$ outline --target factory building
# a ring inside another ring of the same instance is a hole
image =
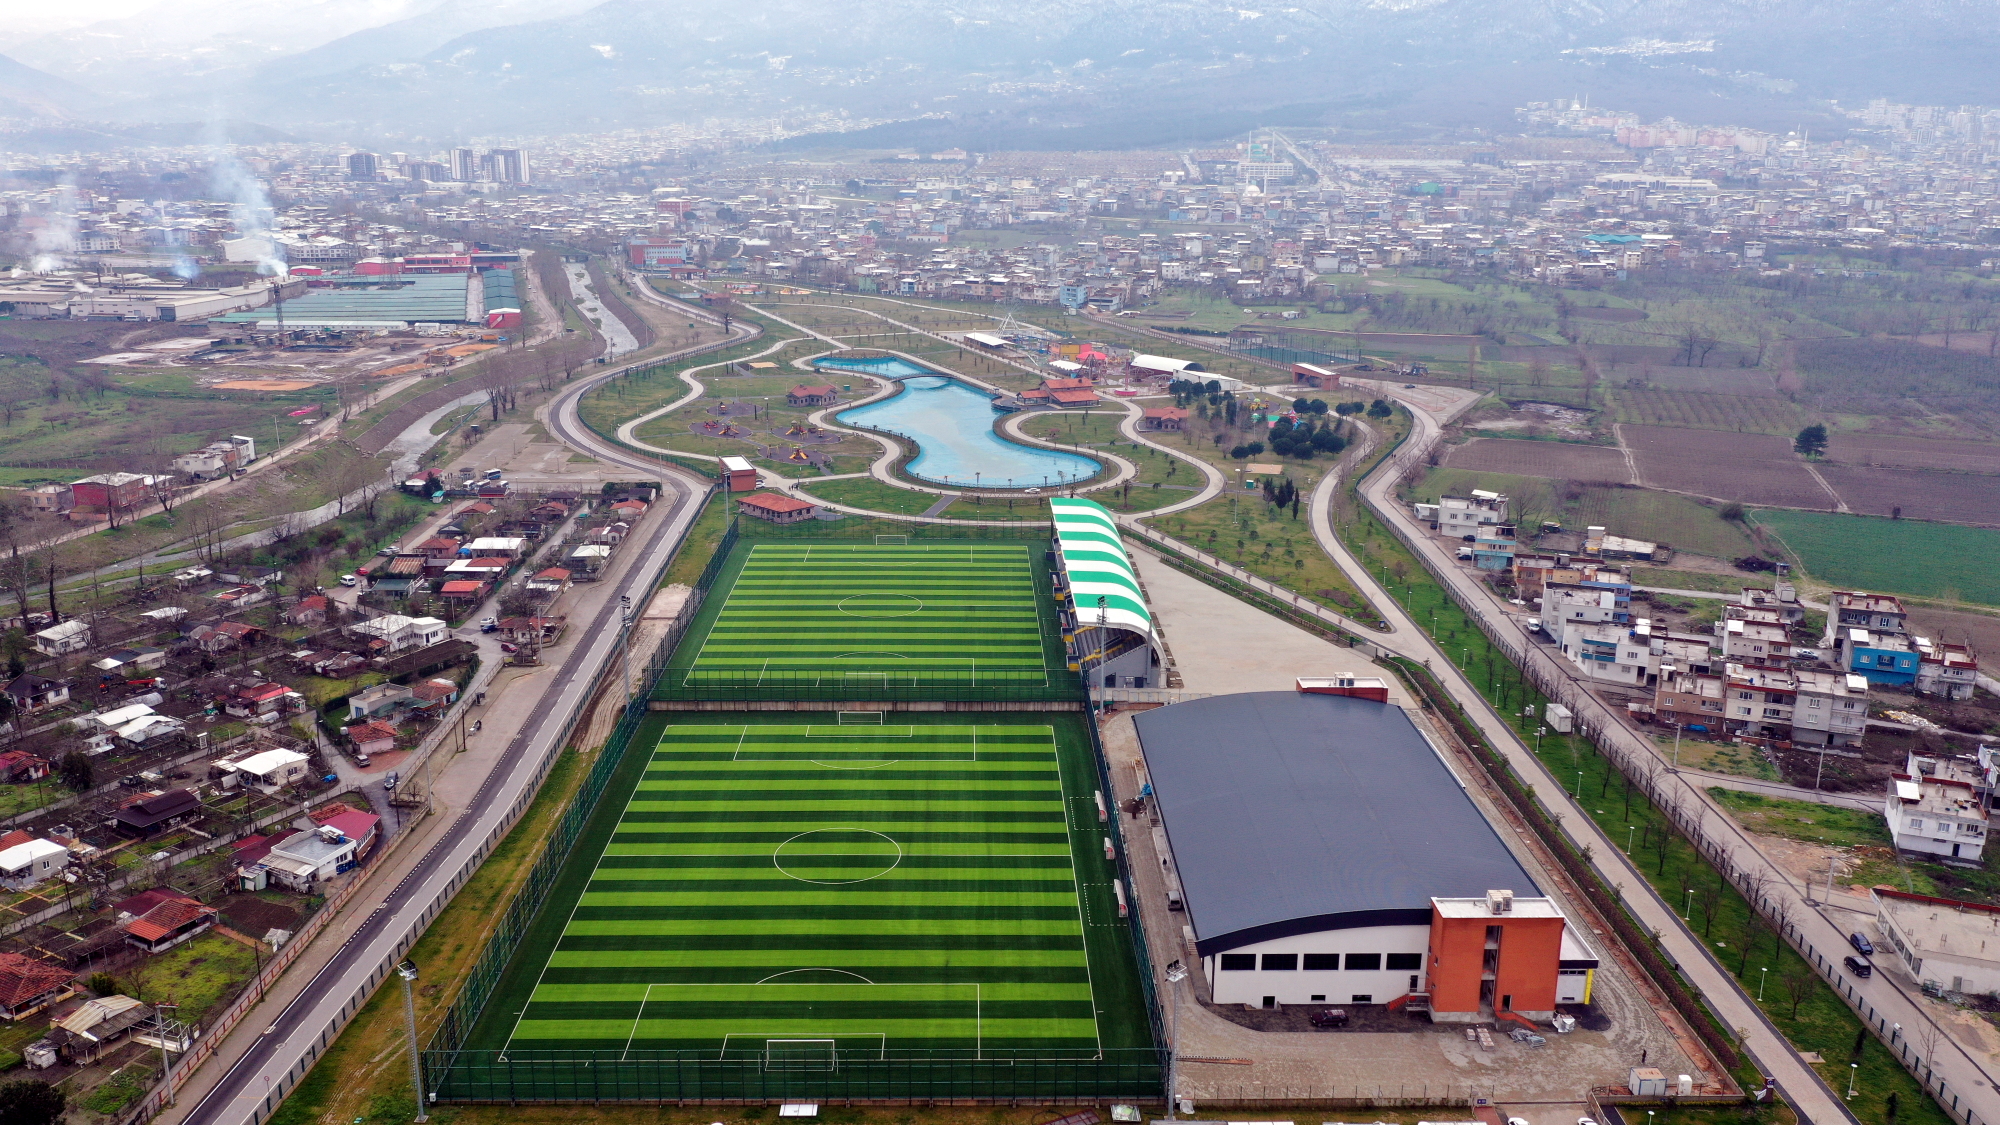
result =
[[[1164,833],[1163,862],[1175,883],[1213,1003],[1271,1008],[1286,1005],[1381,1005],[1427,1012],[1437,1022],[1476,1022],[1516,1016],[1545,1022],[1560,1004],[1588,1004],[1598,960],[1552,898],[1544,895],[1473,801],[1447,760],[1400,707],[1360,694],[1325,694],[1302,690],[1207,697],[1145,712],[1133,718]]]

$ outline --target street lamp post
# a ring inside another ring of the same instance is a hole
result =
[[[413,1120],[420,1123],[429,1121],[424,1087],[413,994],[413,982],[419,977],[418,967],[413,960],[405,959],[396,968],[402,983],[413,1087],[416,1100],[416,1115]]]
[[[1674,768],[1678,770],[1678,754],[1683,724],[1677,722],[1674,724],[1675,734],[1675,738],[1673,750],[1673,758]]]
[[[1760,984],[1757,999],[1760,1004],[1763,999],[1765,985],[1768,979],[1768,967],[1764,967],[1760,969]]]
[[[1628,828],[1628,846],[1626,850],[1628,855],[1631,855],[1633,843],[1636,832],[1636,823]]]
[[[1177,1037],[1178,1009],[1181,990],[1180,985],[1188,976],[1187,970],[1181,961],[1177,959],[1165,966],[1165,976],[1173,990],[1173,1002],[1171,1006],[1168,1051],[1168,1070],[1166,1086],[1169,1119],[1176,1119],[1178,1112],[1177,1069],[1178,1042]]]
[[[1691,914],[1691,908],[1693,889],[1689,888],[1686,892],[1686,902],[1684,908],[1683,921],[1687,921]]]
[[[1574,797],[1580,803],[1581,788],[1583,777],[1583,771],[1577,770],[1577,776],[1578,780],[1577,787]],[[1539,731],[1538,733],[1537,747],[1539,750]]]
[[[170,1008],[178,1011],[178,1004],[161,1003],[154,1005],[156,1013],[156,1022],[160,1033],[159,1037],[161,1056],[161,1077],[165,1087],[166,1105],[172,1105],[174,1089],[170,1073],[171,1069],[168,1044],[168,1030],[164,1011]]]
[[[1846,1096],[1847,1098],[1851,1099],[1856,1096],[1856,1082],[1858,1078],[1858,1063],[1850,1063],[1850,1086]]]

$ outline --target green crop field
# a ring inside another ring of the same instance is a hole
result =
[[[506,1051],[705,1052],[717,1058],[830,1070],[836,1056],[865,1058],[896,1050],[1031,1051],[1092,1059],[1101,1049],[1085,927],[1119,922],[1110,882],[1092,798],[1065,799],[1064,770],[1051,726],[1035,724],[983,725],[842,722],[853,714],[807,724],[676,723],[666,729],[507,1043]]]
[[[1855,515],[1784,510],[1757,510],[1752,517],[1778,535],[1812,576],[1840,587],[1942,598],[2000,605],[2000,570],[1991,561],[2000,555],[2000,531],[1965,526]]]
[[[944,688],[1048,688],[1062,674],[1060,650],[1051,653],[1031,550],[1023,542],[956,540],[887,544],[802,540],[737,545],[731,563],[739,566],[720,606],[689,660],[670,668],[662,686],[667,689],[830,690],[866,693]]]

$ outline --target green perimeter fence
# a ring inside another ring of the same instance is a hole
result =
[[[457,999],[421,1055],[426,1084],[438,1102],[727,1101],[764,1102],[794,1100],[917,1102],[1163,1101],[1167,1054],[1163,1047],[1110,1049],[1081,1057],[1043,1050],[834,1050],[781,1057],[723,1057],[717,1052],[554,1052],[467,1050],[463,1046],[547,899],[647,713],[644,695],[632,702],[552,832],[538,861],[508,905]],[[1106,822],[1129,909],[1126,919],[1155,1044],[1166,1042],[1154,976],[1120,823],[1114,814]],[[680,615],[647,668],[650,675],[662,674],[742,532],[738,521],[731,522]],[[1113,791],[1094,713],[1085,719],[1098,782],[1109,801]],[[1078,672],[1051,669],[1053,686],[1088,709],[1089,692]],[[924,538],[1046,539],[1046,534],[1005,529],[955,529],[1013,534],[930,536]]]

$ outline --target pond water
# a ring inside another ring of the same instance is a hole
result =
[[[935,375],[933,371],[899,357],[852,358],[824,357],[814,360],[815,367],[862,372],[887,378],[898,378]]]
[[[844,411],[836,417],[841,421],[888,431],[914,440],[921,451],[905,468],[913,476],[940,484],[1013,488],[1050,486],[1091,476],[1101,469],[1099,461],[1076,454],[1027,446],[1003,439],[993,430],[994,413],[988,396],[954,379],[938,376],[905,378],[902,393],[881,402]]]

